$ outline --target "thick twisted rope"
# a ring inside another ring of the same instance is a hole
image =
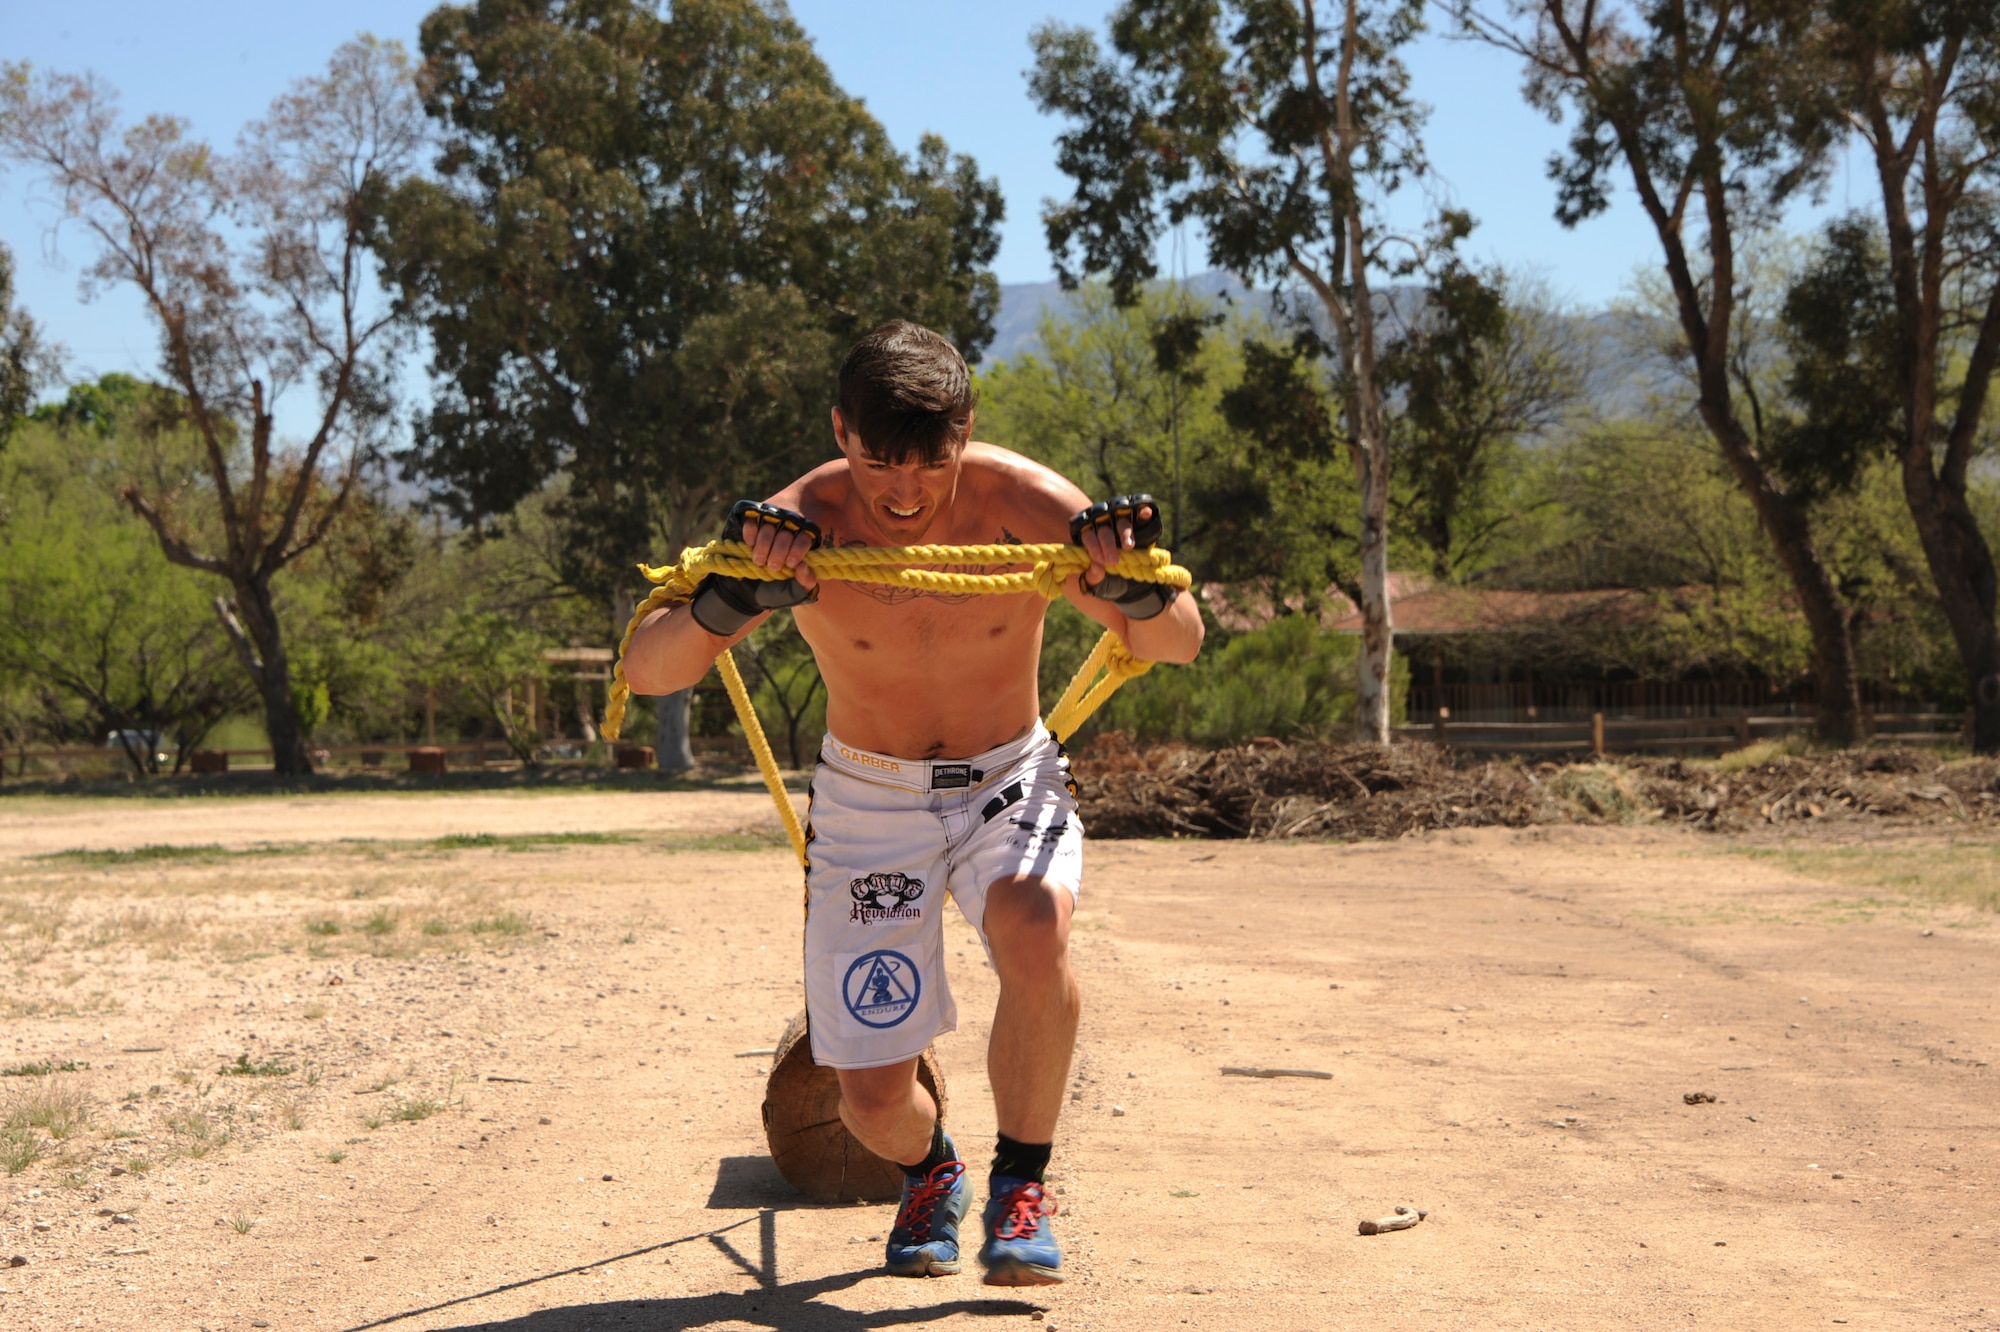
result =
[[[821,580],[864,582],[955,594],[1039,594],[1051,600],[1060,596],[1067,578],[1087,571],[1092,561],[1081,547],[1057,543],[823,548],[809,552],[804,561]],[[746,543],[717,541],[684,550],[678,564],[639,568],[656,587],[637,607],[620,641],[602,734],[615,741],[621,733],[630,693],[623,662],[633,636],[646,617],[658,608],[690,601],[703,578],[718,575],[773,581],[791,576],[755,563]],[[1125,681],[1147,672],[1154,663],[1134,657],[1116,634],[1107,630],[1071,680],[1046,722],[1058,741],[1064,741]],[[805,864],[805,832],[784,788],[780,770],[731,652],[724,650],[717,663],[765,783],[777,805],[796,856]],[[1126,552],[1110,571],[1138,581],[1163,583],[1185,591],[1193,584],[1189,571],[1173,564],[1169,553],[1153,548]],[[906,567],[937,564],[1029,565],[1006,573],[979,573]]]

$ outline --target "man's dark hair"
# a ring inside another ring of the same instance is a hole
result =
[[[874,330],[851,348],[840,369],[838,404],[848,431],[857,433],[868,456],[897,466],[916,454],[924,463],[936,462],[967,440],[974,400],[969,372],[958,348],[938,333],[908,321],[894,320]]]

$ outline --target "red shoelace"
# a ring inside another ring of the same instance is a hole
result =
[[[1005,1240],[1012,1240],[1037,1231],[1042,1215],[1055,1215],[1058,1210],[1057,1202],[1045,1196],[1042,1185],[1031,1181],[1019,1186],[1009,1194],[1004,1204],[1004,1210],[995,1227],[995,1237]]]
[[[937,1205],[951,1193],[966,1168],[962,1162],[953,1161],[940,1164],[922,1182],[911,1187],[909,1194],[896,1218],[895,1226],[910,1232],[914,1238],[918,1236],[919,1227],[926,1236],[930,1221]]]

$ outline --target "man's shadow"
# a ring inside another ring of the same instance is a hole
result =
[[[756,1216],[567,1268],[538,1274],[445,1301],[401,1311],[351,1327],[348,1332],[390,1327],[416,1317],[462,1308],[468,1321],[439,1326],[445,1332],[566,1332],[635,1326],[663,1330],[704,1327],[720,1323],[737,1323],[795,1332],[853,1332],[926,1323],[954,1315],[1023,1317],[1045,1306],[1018,1299],[958,1299],[897,1309],[860,1312],[818,1302],[822,1297],[883,1276],[878,1267],[786,1283],[778,1279],[776,1213],[815,1206],[790,1189],[767,1157],[729,1157],[720,1161],[708,1208],[758,1211]],[[758,1285],[753,1291],[564,1305],[498,1321],[479,1319],[473,1306],[489,1297],[703,1241],[711,1245]],[[757,1225],[756,1260],[746,1255],[747,1226]],[[913,1293],[927,1290],[922,1282],[910,1281]]]

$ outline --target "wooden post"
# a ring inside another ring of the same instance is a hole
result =
[[[1449,707],[1440,703],[1437,708],[1434,723],[1434,742],[1442,748],[1448,744],[1448,723],[1450,712]]]
[[[1751,732],[1749,716],[1745,714],[1736,718],[1735,729],[1739,748],[1747,748],[1751,741]]]
[[[1594,756],[1601,760],[1605,755],[1605,732],[1604,717],[1602,712],[1593,712],[1592,717],[1592,746]]]

